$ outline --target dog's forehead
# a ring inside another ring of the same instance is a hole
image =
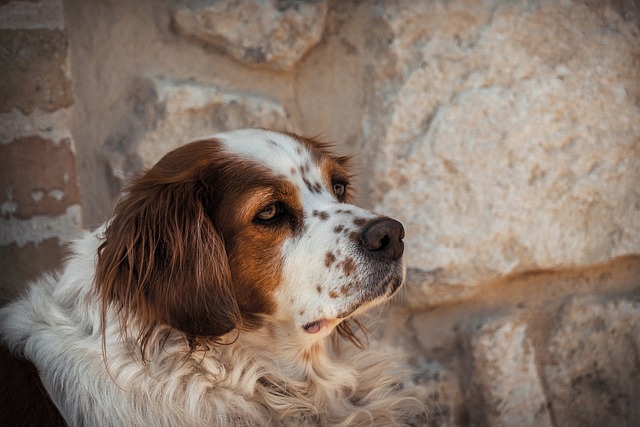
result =
[[[247,129],[224,133],[215,136],[222,144],[226,151],[258,163],[271,169],[274,173],[288,177],[302,165],[306,165],[309,170],[305,172],[312,174],[314,164],[313,155],[304,143],[288,135],[276,132],[256,129]]]

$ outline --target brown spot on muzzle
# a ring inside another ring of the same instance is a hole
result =
[[[347,257],[346,259],[339,264],[343,272],[346,276],[350,276],[351,275],[355,272],[356,268],[356,264],[353,258],[351,257]]]
[[[362,218],[357,218],[353,220],[354,225],[360,227],[364,226],[368,222],[366,219]]]
[[[330,267],[335,261],[336,259],[335,255],[331,252],[327,252],[325,255],[325,265],[326,267]]]
[[[315,210],[313,211],[312,212],[312,216],[317,217],[321,220],[325,221],[326,220],[330,217],[329,213],[325,211],[319,211]]]

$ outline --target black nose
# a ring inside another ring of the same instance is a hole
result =
[[[382,258],[389,260],[398,260],[402,256],[404,249],[404,244],[402,240],[404,237],[404,229],[402,223],[390,218],[381,218],[372,221],[366,224],[361,234],[361,242],[366,250]]]

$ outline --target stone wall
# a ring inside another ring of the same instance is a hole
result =
[[[639,425],[640,386],[640,6],[635,0],[561,1],[281,0],[187,1],[67,0],[43,0],[0,2],[1,8],[19,18],[2,18],[3,46],[18,46],[3,63],[2,130],[2,180],[7,191],[2,206],[2,250],[13,256],[4,271],[39,270],[31,246],[44,254],[57,253],[59,243],[71,235],[80,213],[73,187],[76,155],[85,228],[92,228],[107,218],[115,196],[130,176],[155,162],[164,152],[195,137],[237,127],[256,126],[290,130],[336,142],[340,153],[355,153],[360,161],[360,204],[401,219],[407,230],[408,284],[386,315],[389,320],[372,324],[374,341],[404,347],[416,371],[415,380],[430,392],[432,425]],[[6,230],[32,229],[45,221],[49,228],[37,235]],[[15,273],[3,281],[13,292],[22,286]],[[38,27],[30,23],[46,15],[57,19]],[[15,88],[23,81],[41,82],[32,90]]]
[[[73,101],[68,42],[61,0],[44,0],[39,2],[0,2],[0,192],[0,296],[0,301],[5,302],[19,292],[24,281],[36,278],[40,271],[53,268],[59,263],[64,252],[64,244],[77,236],[81,230],[81,212],[76,170],[76,158],[71,128]]]

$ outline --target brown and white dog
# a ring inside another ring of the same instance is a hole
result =
[[[49,395],[68,424],[82,426],[317,425],[406,425],[422,413],[421,403],[411,395],[394,356],[325,339],[329,335],[345,337],[362,347],[351,325],[355,314],[389,299],[404,282],[403,227],[398,221],[352,206],[348,158],[332,156],[326,145],[298,136],[261,130],[243,130],[220,134],[179,147],[128,186],[108,223],[74,243],[72,254],[60,276],[46,276],[31,286],[26,296],[0,310],[0,338],[12,353],[34,364]]]

